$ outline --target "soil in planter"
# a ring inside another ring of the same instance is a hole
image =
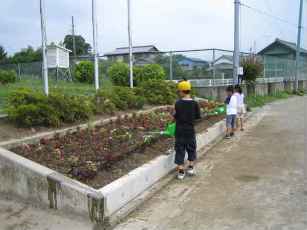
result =
[[[1,118],[0,121],[0,142],[8,141],[14,139],[18,139],[27,137],[39,134],[45,132],[57,131],[59,128],[52,128],[42,127],[24,128],[15,126],[15,125],[6,118]],[[115,116],[120,116],[128,113],[139,112],[140,110],[139,111],[133,110],[129,110],[127,111],[118,111],[113,115],[97,115],[91,118],[91,122],[92,122],[109,118]],[[77,123],[68,124],[64,124],[60,127],[60,129],[69,128],[73,126],[79,125],[82,124],[86,124],[86,122],[75,122]],[[151,106],[145,106],[143,111],[145,111],[154,108]]]
[[[165,126],[172,120],[172,108],[158,109],[157,111],[144,115],[136,115],[131,118],[118,119],[104,126],[98,126],[84,130],[79,130],[61,137],[57,136],[52,139],[41,139],[40,144],[29,145],[25,144],[16,148],[11,150],[18,154],[70,177],[78,180],[95,188],[100,188],[126,174],[132,170],[155,158],[160,155],[165,154],[173,145],[174,140],[171,138],[149,136],[149,132],[164,130]],[[206,119],[197,124],[197,132],[203,131],[215,123],[223,118],[223,116],[214,116]]]

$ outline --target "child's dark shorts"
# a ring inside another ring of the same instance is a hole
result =
[[[236,128],[236,115],[227,115],[226,118],[226,127],[228,128],[232,128],[232,129]]]
[[[187,152],[188,156],[188,160],[191,161],[195,161],[197,157],[196,150],[197,146],[195,137],[191,138],[176,138],[175,145],[175,149],[176,153],[175,158],[175,164],[180,165],[184,165],[185,155]]]

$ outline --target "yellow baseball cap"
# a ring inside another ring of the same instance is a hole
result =
[[[177,86],[178,90],[183,91],[190,91],[192,87],[190,82],[184,80],[184,81],[179,82]]]

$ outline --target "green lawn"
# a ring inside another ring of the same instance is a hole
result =
[[[49,89],[51,92],[56,89],[59,90],[59,89],[68,94],[79,95],[91,95],[95,93],[95,89],[94,85],[87,84],[85,83],[81,83],[62,81],[49,81]],[[19,88],[26,87],[34,89],[39,91],[43,91],[43,82],[40,80],[21,80],[23,81],[18,81],[17,83],[5,85],[0,85],[0,114],[4,113],[4,108],[9,94],[13,91]]]

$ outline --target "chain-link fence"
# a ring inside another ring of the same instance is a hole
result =
[[[213,79],[218,82],[220,80],[233,78],[233,52],[228,50],[216,49],[203,49],[201,50],[191,50],[160,52],[152,52],[134,53],[134,66],[142,66],[148,64],[158,64],[162,66],[168,80],[176,80],[184,78],[189,79]],[[263,76],[258,76],[264,78],[281,78],[294,79],[296,72],[296,65],[295,56],[286,58],[266,55],[260,57],[264,67]],[[29,80],[33,79],[38,80],[42,80],[42,66],[41,62],[34,62],[32,63],[6,64],[0,64],[0,69],[9,70],[15,70],[19,80]],[[49,70],[49,79],[54,80],[74,80],[74,66],[82,60],[93,61],[93,57],[79,57],[70,60],[70,69]],[[99,61],[100,77],[102,79],[108,77],[108,70],[115,62],[120,61],[124,62],[128,64],[129,62],[128,54],[102,56]],[[307,79],[307,56],[300,57],[299,72],[299,79]],[[246,53],[241,53],[241,58],[251,54]]]

